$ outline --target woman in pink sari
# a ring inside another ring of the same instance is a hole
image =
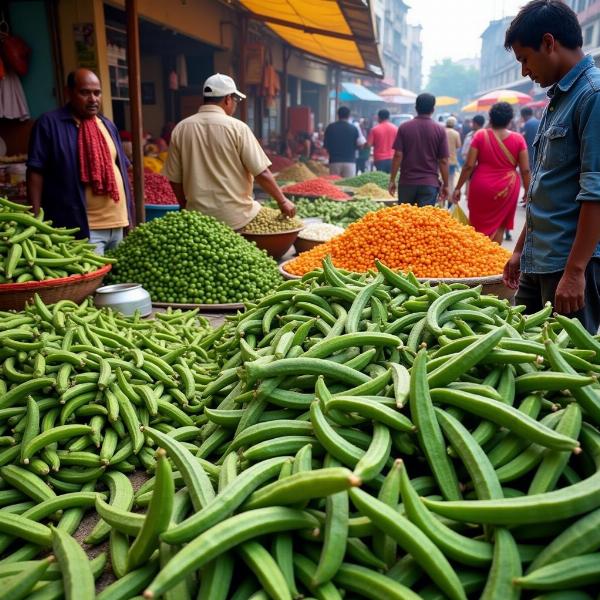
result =
[[[477,131],[473,137],[466,161],[463,167],[452,200],[456,204],[460,199],[460,189],[469,180],[469,187],[467,197],[470,223],[478,231],[488,236],[499,244],[503,242],[504,230],[514,229],[514,219],[521,183],[516,171],[518,166],[524,189],[528,190],[530,179],[528,153],[525,140],[521,134],[506,129],[514,116],[511,105],[503,101],[492,106],[489,112],[490,127]]]

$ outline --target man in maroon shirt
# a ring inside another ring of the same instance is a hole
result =
[[[416,98],[416,107],[417,117],[404,123],[399,127],[393,147],[395,152],[392,162],[389,192],[394,195],[397,187],[399,203],[408,203],[420,206],[435,205],[437,198],[441,203],[447,199],[449,191],[448,145],[445,129],[431,119],[435,106],[435,96],[424,92]],[[400,168],[400,178],[397,186],[395,179]],[[439,173],[443,183],[440,190]]]
[[[375,168],[379,171],[390,173],[391,169],[392,160],[394,153],[393,144],[395,140],[397,132],[397,127],[389,121],[390,117],[390,113],[387,109],[383,109],[378,112],[378,118],[379,124],[372,128],[368,136],[368,145],[373,147],[374,160]]]

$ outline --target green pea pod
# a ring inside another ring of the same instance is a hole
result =
[[[68,534],[60,529],[52,528],[52,540],[53,550],[63,576],[64,593],[67,600],[93,600],[95,596],[95,590],[94,575],[91,569],[90,564],[84,551],[77,541]]]
[[[157,453],[156,478],[153,495],[148,508],[143,526],[128,552],[127,561],[127,570],[130,571],[140,566],[147,560],[158,546],[160,534],[167,530],[171,519],[174,495],[175,491],[172,476],[172,471],[164,450],[160,449]]]
[[[429,389],[429,384],[426,372],[427,354],[424,348],[418,354],[411,371],[410,392],[410,402],[411,414],[417,428],[417,435],[430,467],[445,498],[457,500],[461,497],[457,476],[453,466],[447,454],[444,439],[432,404],[433,396]]]
[[[207,506],[214,499],[215,495],[212,485],[207,475],[202,466],[195,456],[190,452],[179,442],[173,438],[162,433],[157,430],[150,427],[145,427],[143,431],[161,446],[167,450],[171,458],[183,477],[196,512]]]
[[[374,525],[395,539],[401,547],[411,554],[432,580],[453,600],[465,600],[466,596],[459,580],[454,570],[440,551],[421,530],[392,508],[361,490],[352,488],[350,495],[352,501],[362,514],[371,519]]]
[[[507,529],[501,528],[496,528],[495,533],[494,554],[491,567],[486,585],[481,596],[481,600],[494,600],[498,598],[505,598],[508,600],[517,600],[520,596],[520,591],[514,586],[513,581],[521,576],[522,572],[520,559],[517,546],[511,534]]]
[[[144,592],[146,598],[153,598],[159,596],[185,578],[188,573],[201,567],[218,556],[244,542],[261,535],[298,529],[310,529],[318,525],[317,520],[306,512],[288,508],[270,507],[243,512],[220,522],[191,541],[163,568]]]
[[[258,542],[253,540],[242,543],[236,550],[243,560],[257,577],[263,588],[273,600],[292,600],[292,596],[287,586],[287,583],[283,574],[275,561],[264,547]]]

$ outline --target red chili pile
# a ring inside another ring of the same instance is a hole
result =
[[[160,205],[176,205],[178,203],[168,180],[165,176],[157,173],[149,172],[144,172],[144,198],[145,204]],[[132,174],[129,174],[131,185],[133,185]]]
[[[337,187],[322,178],[317,178],[306,181],[286,186],[282,190],[284,194],[289,194],[298,195],[306,197],[325,197],[334,200],[349,200],[350,196],[342,191]]]
[[[321,178],[326,180],[328,181],[341,180],[342,178],[341,176],[333,174],[329,174],[327,175],[322,175]]]
[[[279,155],[273,154],[268,154],[269,159],[272,164],[270,168],[271,172],[277,173],[282,170],[294,164],[294,161],[285,157]]]

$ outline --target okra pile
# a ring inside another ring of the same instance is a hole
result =
[[[600,580],[600,387],[600,340],[586,332],[578,321],[552,315],[550,305],[534,315],[523,315],[523,308],[459,284],[424,285],[377,262],[377,271],[359,275],[335,269],[327,259],[321,268],[289,282],[210,332],[189,313],[166,314],[146,332],[146,322],[125,322],[114,314],[93,316],[90,308],[31,306],[25,314],[0,315],[0,337],[13,340],[4,352],[20,361],[22,372],[32,372],[40,348],[26,346],[39,340],[14,333],[32,326],[16,319],[33,318],[45,344],[60,344],[60,352],[83,353],[95,377],[73,379],[61,397],[55,394],[59,373],[45,355],[44,388],[16,391],[23,383],[9,380],[0,408],[9,445],[1,452],[0,571],[5,591],[22,590],[27,598],[95,598],[95,584],[109,559],[114,578],[96,598],[242,599],[345,598],[400,599],[541,598],[540,594],[564,589],[573,598],[595,598]],[[88,429],[56,434],[44,415],[55,409],[54,425],[74,399],[64,393],[83,383],[94,383],[94,398],[78,406],[58,429],[82,425]],[[84,515],[101,517],[85,543],[96,546],[108,539],[108,549],[90,560],[73,535]],[[135,491],[126,473],[144,468],[151,477]],[[61,461],[57,472],[44,474],[43,464],[54,452]],[[178,420],[167,405],[190,417],[192,424]],[[69,350],[62,347],[66,334],[75,327]],[[104,426],[90,425],[100,416]]]
[[[43,209],[35,216],[30,207],[18,204],[0,196],[0,283],[21,283],[66,277],[76,274],[83,274],[95,271],[115,260],[95,254],[93,245],[86,240],[76,239],[75,234],[80,230],[76,228],[69,229],[53,227],[51,221],[44,221]]]

